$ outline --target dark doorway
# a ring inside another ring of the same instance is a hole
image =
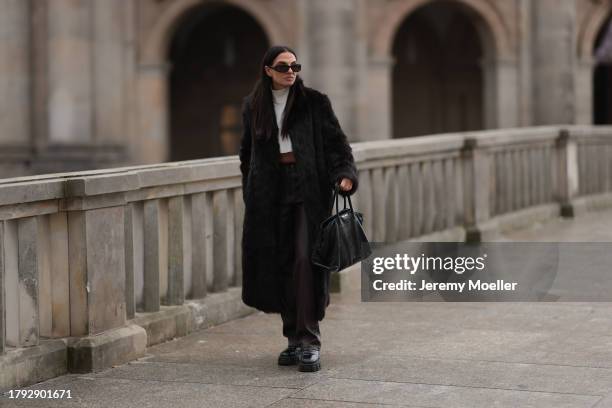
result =
[[[612,57],[609,57],[608,61],[599,63],[595,67],[593,79],[593,124],[612,124]],[[602,27],[596,39],[594,51],[598,49],[602,44],[612,20],[610,16],[607,21]]]
[[[218,4],[207,4],[194,9],[181,20],[171,42],[169,53],[171,68],[169,79],[170,141],[170,160],[175,161],[237,154],[242,126],[240,111],[242,98],[250,92],[258,74],[258,66],[268,46],[268,41],[261,27],[250,15],[235,7]]]
[[[420,8],[409,16],[399,28],[393,43],[393,55],[396,62],[392,72],[393,114],[393,137],[397,138],[437,133],[483,129],[483,75],[480,61],[483,56],[483,48],[479,34],[472,21],[472,17],[464,7],[456,3],[440,1]]]

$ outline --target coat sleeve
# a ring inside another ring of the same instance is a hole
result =
[[[250,120],[249,113],[246,101],[242,105],[242,115],[243,129],[239,151],[240,169],[242,176],[242,193],[245,204],[246,202],[247,183],[251,157],[251,146],[252,142]]]
[[[357,191],[358,185],[358,174],[352,153],[352,149],[346,137],[332,108],[330,99],[327,95],[323,95],[322,108],[322,127],[325,156],[326,163],[329,170],[329,176],[331,185],[338,183],[344,178],[349,178],[352,182],[352,189],[347,192],[340,190],[340,195],[352,195]]]

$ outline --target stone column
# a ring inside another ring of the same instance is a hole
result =
[[[134,140],[130,150],[135,163],[156,163],[168,160],[169,156],[168,140],[169,136],[167,100],[167,77],[169,67],[164,63],[153,65],[139,65],[138,70],[138,135]]]
[[[356,138],[352,140],[364,141],[372,139],[368,131],[368,115],[370,98],[367,85],[368,79],[368,42],[369,36],[368,25],[367,0],[355,0],[357,10],[355,18],[354,53],[354,59],[355,103],[355,116]]]
[[[29,144],[30,136],[30,67],[29,52],[30,37],[29,33],[30,27],[29,21],[30,2],[22,0],[0,0],[0,109],[0,145],[9,144]]]
[[[48,72],[49,134],[48,138],[50,142],[61,143],[87,142],[91,140],[93,131],[92,127],[93,109],[92,72],[93,68],[91,59],[92,33],[91,21],[93,2],[82,0],[54,0],[48,2]]]
[[[126,85],[126,75],[124,61],[126,55],[124,51],[125,23],[123,16],[126,10],[126,5],[130,1],[120,0],[105,0],[91,2],[93,23],[92,32],[92,89],[94,124],[93,137],[99,141],[120,143],[125,139],[126,127],[126,115],[127,107],[126,100],[129,90]]]
[[[518,54],[518,72],[519,82],[518,91],[519,113],[519,122],[520,126],[530,126],[533,120],[532,95],[533,97],[532,86],[532,65],[531,61],[532,55],[532,34],[531,30],[532,10],[532,0],[518,0],[517,4],[519,29]]]
[[[393,58],[380,56],[372,56],[368,62],[367,91],[369,102],[367,106],[367,125],[366,130],[367,140],[381,140],[393,138],[392,127],[392,103],[391,92],[392,70],[394,62]]]
[[[484,124],[484,129],[507,128],[519,126],[519,113],[518,78],[517,73],[518,71],[517,62],[514,60],[496,57],[492,59],[484,59],[482,62],[483,82],[483,104]]]
[[[351,141],[355,140],[356,126],[355,104],[357,87],[355,75],[355,37],[356,5],[355,0],[313,0],[308,2],[306,34],[310,40],[308,53],[311,85],[329,96],[332,102],[334,110],[343,129]]]
[[[596,66],[594,58],[590,57],[589,58],[581,59],[577,63],[575,76],[576,92],[576,124],[587,125],[591,125],[593,122],[593,77]]]
[[[540,0],[532,2],[532,12],[533,18],[532,25],[533,41],[532,56],[534,125],[574,123],[575,119],[575,84],[574,80],[575,58],[576,5],[574,0]]]

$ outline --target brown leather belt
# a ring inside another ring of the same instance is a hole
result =
[[[281,153],[280,154],[280,163],[283,164],[288,164],[295,163],[296,161],[293,151],[289,151],[291,152]]]

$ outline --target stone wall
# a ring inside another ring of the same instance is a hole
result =
[[[0,61],[0,173],[3,177],[166,161],[169,157],[168,100],[168,47],[178,25],[195,7],[208,5],[208,0],[98,0],[94,1],[42,0],[38,1],[0,0]],[[592,50],[594,38],[612,9],[610,0],[518,0],[453,0],[452,4],[461,6],[480,33],[486,52],[481,62],[484,75],[484,129],[553,124],[589,124],[592,116]],[[392,80],[394,61],[391,51],[396,31],[412,12],[432,2],[428,0],[363,0],[309,1],[225,0],[228,6],[237,7],[252,16],[266,34],[270,43],[288,44],[295,47],[305,67],[303,76],[307,83],[329,94],[339,119],[351,141],[384,140],[393,137],[391,92],[411,92],[407,89],[395,89]]]

